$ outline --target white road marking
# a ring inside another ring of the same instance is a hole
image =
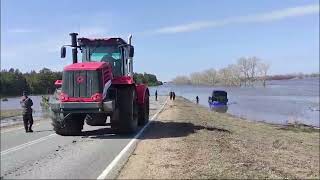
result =
[[[53,137],[57,135],[58,134],[51,134],[49,135],[36,140],[28,142],[12,148],[6,149],[8,150],[1,151],[1,156],[5,155],[12,152],[19,150],[32,145],[46,140]]]
[[[15,128],[3,131],[0,129],[1,133],[5,133],[10,132],[17,130],[24,129],[24,127],[18,127],[20,128]],[[34,124],[33,127],[36,126],[40,125],[40,123],[36,123],[38,124]]]
[[[98,179],[105,179],[107,176],[116,165],[121,158],[129,149],[137,140],[141,135],[146,128],[147,127],[149,126],[150,122],[156,118],[158,114],[162,111],[165,105],[167,104],[168,98],[167,98],[165,102],[157,113],[153,115],[154,116],[150,119],[152,120],[148,122],[134,137],[121,151],[113,160],[106,168],[97,178]]]

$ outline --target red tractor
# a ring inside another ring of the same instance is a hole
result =
[[[57,80],[55,83],[57,90],[54,96],[50,102],[50,107],[52,114],[52,123],[55,133],[62,135],[76,135],[81,133],[85,121],[89,125],[105,125],[108,116],[110,118],[111,128],[119,133],[131,133],[135,131],[139,125],[145,125],[149,120],[149,91],[147,86],[143,84],[135,84],[133,77],[133,64],[134,48],[131,44],[131,34],[127,42],[120,38],[105,38],[99,39],[81,38],[77,38],[78,33],[70,33],[71,39],[71,45],[64,45],[61,49],[61,58],[65,58],[66,54],[66,46],[72,46],[72,54],[73,64],[64,67],[62,80]],[[82,62],[78,62],[78,49],[80,49],[82,56]]]

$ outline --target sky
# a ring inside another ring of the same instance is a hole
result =
[[[81,37],[120,37],[127,39],[128,34],[133,34],[133,43],[135,47],[134,71],[156,74],[161,81],[168,81],[179,75],[186,75],[211,68],[219,69],[235,63],[242,57],[256,56],[266,63],[270,64],[270,74],[283,74],[299,72],[306,73],[319,72],[319,0],[243,0],[239,1],[229,0],[166,0],[156,1],[140,0],[134,1],[88,0],[1,0],[1,69],[18,68],[23,72],[34,70],[38,71],[44,67],[57,71],[61,70],[66,65],[71,63],[71,50],[67,50],[67,59],[60,59],[60,47],[65,44],[70,44],[69,32],[78,32]]]

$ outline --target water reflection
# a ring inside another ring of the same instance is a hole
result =
[[[228,105],[220,105],[216,106],[210,106],[210,110],[213,111],[221,113],[226,113],[228,109]]]

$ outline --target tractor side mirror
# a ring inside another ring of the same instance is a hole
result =
[[[61,49],[61,58],[65,58],[66,56],[66,50],[65,46],[62,46]]]
[[[129,58],[133,58],[134,54],[134,47],[130,45],[129,48]]]

